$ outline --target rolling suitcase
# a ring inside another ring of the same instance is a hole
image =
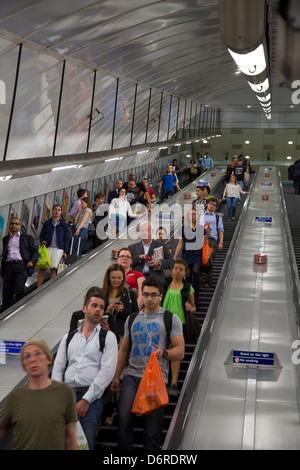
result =
[[[80,257],[79,252],[80,248],[81,238],[79,237],[77,250],[77,254],[72,254],[74,238],[73,236],[72,238],[70,250],[70,254],[68,254],[66,259],[65,262],[68,266],[69,266],[76,262]]]

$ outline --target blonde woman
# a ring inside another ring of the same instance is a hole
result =
[[[80,237],[80,246],[78,251],[80,256],[81,256],[83,249],[84,244],[88,238],[88,226],[91,220],[93,209],[91,200],[87,197],[83,197],[81,200],[81,204],[79,207],[78,212],[75,218],[75,226],[74,241],[73,245],[72,254],[77,254],[79,239]]]
[[[237,184],[237,179],[235,175],[234,174],[230,176],[229,182],[226,186],[223,194],[223,198],[224,202],[226,200],[228,215],[228,220],[235,220],[235,216],[236,208],[238,202],[241,196],[241,194],[252,194],[249,192],[245,192],[241,189],[240,185]]]

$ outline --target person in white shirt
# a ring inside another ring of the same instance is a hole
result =
[[[235,220],[235,216],[236,208],[238,202],[241,196],[241,194],[252,194],[249,192],[244,192],[241,188],[241,186],[237,184],[237,179],[236,177],[233,173],[230,178],[229,183],[227,183],[223,194],[223,198],[224,202],[226,200],[228,215],[228,220]]]
[[[126,189],[122,187],[118,190],[119,197],[112,200],[109,207],[109,222],[110,230],[113,235],[116,235],[126,227],[127,223],[127,214],[131,218],[139,217],[143,214],[134,214],[132,210],[131,206],[127,200],[126,195]]]
[[[106,334],[104,347],[102,352],[100,346],[100,332],[102,328],[100,324],[105,308],[105,302],[102,295],[94,293],[86,298],[83,307],[83,312],[85,317],[83,325],[75,331],[67,347],[68,332],[61,340],[56,357],[52,373],[52,379],[57,381],[64,382],[72,387],[76,393],[77,402],[76,407],[78,417],[88,442],[90,450],[94,450],[98,426],[101,419],[103,407],[103,400],[102,398],[106,388],[110,385],[116,370],[118,351],[118,346],[116,337],[113,332],[108,330]]]

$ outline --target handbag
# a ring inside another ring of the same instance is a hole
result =
[[[51,261],[45,245],[46,244],[42,244],[39,250],[39,257],[37,262],[34,268],[35,270],[44,269],[50,268],[51,264]]]
[[[77,420],[76,423],[76,435],[78,450],[89,450],[88,442],[84,432],[81,424],[79,420]]]
[[[201,330],[201,326],[199,321],[195,313],[190,311],[185,310],[185,317],[186,321],[185,326],[185,339],[188,341],[193,341],[197,339],[199,335]],[[189,298],[190,296],[190,289],[189,291]]]
[[[169,403],[169,398],[165,384],[163,380],[161,369],[158,362],[156,354],[152,351],[137,391],[131,411],[133,413],[142,415],[150,413],[155,410],[165,406]]]
[[[205,273],[209,272],[209,271],[211,267],[211,263],[210,256],[213,250],[209,245],[209,244],[208,240],[207,242],[204,242],[202,249],[202,257],[200,267],[201,272]]]
[[[65,262],[64,258],[62,258],[58,265],[57,270],[57,274],[59,274],[64,271],[64,270],[68,268],[68,264]]]
[[[199,321],[195,313],[194,312],[186,311],[185,314],[186,321],[185,328],[185,339],[188,341],[192,341],[196,340],[199,336],[201,330],[201,326]]]

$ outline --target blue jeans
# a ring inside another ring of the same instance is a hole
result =
[[[237,183],[241,188],[243,191],[244,182],[242,181],[237,181]]]
[[[116,229],[116,234],[117,234],[125,228],[127,224],[127,220],[121,217],[120,217],[116,214],[112,214],[111,219],[111,226],[114,227],[115,225]]]
[[[133,445],[132,432],[133,420],[134,416],[131,412],[132,407],[137,390],[141,379],[133,376],[125,376],[122,382],[118,405],[118,446],[119,450],[132,450]],[[164,408],[160,408],[144,416],[144,450],[159,450],[160,446],[161,436],[163,424],[163,418]]]
[[[87,228],[81,228],[78,236],[74,236],[73,247],[71,255],[72,254],[77,254],[79,239],[79,238],[81,239],[80,244],[79,250],[78,254],[81,256],[83,248],[85,243],[88,238],[88,232]]]
[[[84,418],[79,418],[79,419],[89,445],[89,450],[94,450],[95,446],[96,439],[98,426],[100,422],[102,417],[103,407],[103,401],[102,397],[90,403],[89,408]],[[84,396],[84,392],[76,392],[76,396],[77,402]]]
[[[238,198],[232,197],[227,197],[226,200],[227,207],[228,213],[228,219],[230,219],[235,216],[236,208],[238,202]]]

